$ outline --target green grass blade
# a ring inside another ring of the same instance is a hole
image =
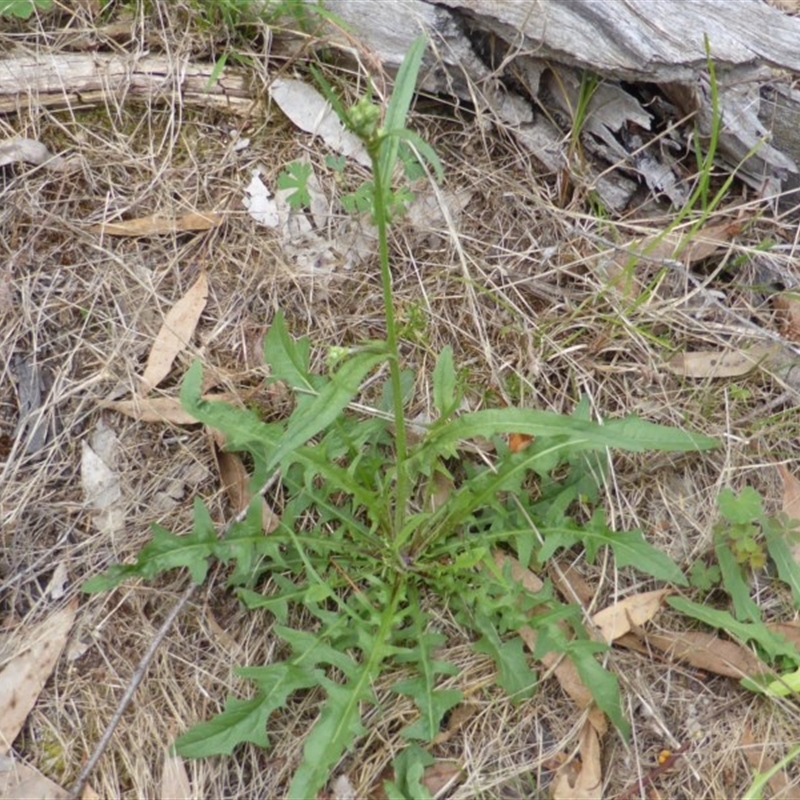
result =
[[[588,525],[574,528],[569,527],[543,526],[545,542],[538,554],[539,560],[546,561],[560,548],[569,548],[581,542],[586,548],[588,561],[592,561],[600,547],[605,546],[611,548],[617,568],[631,566],[660,580],[678,585],[685,586],[688,582],[681,569],[666,554],[649,544],[640,530],[617,532],[610,529],[596,514]]]
[[[767,546],[769,553],[777,568],[779,577],[790,589],[795,607],[800,609],[800,566],[795,559],[787,542],[783,537],[774,535],[767,538]]]
[[[437,358],[432,377],[433,383],[433,394],[434,406],[441,416],[445,417],[452,413],[458,402],[456,391],[457,385],[457,377],[454,364],[452,347],[448,346],[442,349]]]
[[[742,574],[742,566],[738,563],[726,541],[718,541],[715,546],[715,553],[721,576],[722,584],[730,596],[732,601],[736,618],[741,621],[759,622],[761,618],[761,612],[759,608],[750,597],[750,589]]]

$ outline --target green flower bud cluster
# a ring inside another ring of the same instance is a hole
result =
[[[371,142],[379,133],[379,126],[381,111],[380,107],[376,105],[367,97],[362,97],[355,106],[352,107],[348,113],[348,122],[354,133],[365,142]]]

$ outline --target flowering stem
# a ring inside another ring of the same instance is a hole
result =
[[[387,141],[386,136],[378,131],[367,141],[367,149],[372,161],[374,201],[374,220],[378,231],[379,255],[387,346],[389,353],[390,382],[394,416],[397,476],[394,515],[394,535],[398,538],[404,526],[406,507],[409,497],[409,479],[407,465],[407,439],[401,377],[399,346],[393,303],[393,288],[388,249],[388,211],[386,201],[389,176],[383,174],[380,162],[381,145]]]

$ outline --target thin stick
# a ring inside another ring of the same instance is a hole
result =
[[[668,756],[663,763],[652,769],[622,794],[617,797],[617,800],[631,800],[637,793],[641,793],[648,785],[652,785],[655,781],[657,777],[673,767],[679,758],[684,755],[691,747],[691,742],[686,742]]]
[[[191,584],[178,601],[173,606],[139,663],[130,682],[121,698],[113,715],[102,736],[71,790],[70,795],[71,800],[78,800],[89,778],[109,743],[127,707],[143,679],[158,649],[172,626],[173,622],[188,602],[199,585]]]

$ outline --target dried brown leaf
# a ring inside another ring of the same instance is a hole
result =
[[[739,225],[735,223],[723,223],[714,225],[709,225],[696,232],[690,237],[677,231],[647,237],[629,244],[631,254],[628,258],[641,254],[647,258],[656,260],[679,259],[687,266],[713,255],[731,240],[739,231]]]
[[[420,781],[432,796],[436,796],[447,787],[454,788],[463,778],[463,770],[455,761],[437,761],[426,768]]]
[[[170,397],[163,397],[145,398],[137,396],[130,400],[110,401],[101,402],[102,407],[117,411],[141,422],[171,423],[178,425],[197,424],[197,420],[184,410],[178,398]]]
[[[800,522],[800,481],[783,465],[778,465],[778,469],[780,473],[783,485],[782,511],[792,520]],[[796,562],[800,564],[800,543],[796,542],[790,542],[790,548],[793,556]]]
[[[428,500],[430,510],[435,511],[445,503],[452,493],[454,489],[453,479],[449,476],[437,470],[433,475],[428,486],[429,495]]]
[[[215,445],[215,454],[222,483],[232,507],[238,513],[245,511],[253,497],[249,489],[250,476],[238,455],[226,451]],[[279,523],[279,518],[269,507],[265,498],[262,497],[262,529],[267,533],[274,531]]]
[[[146,367],[141,380],[141,393],[145,394],[160,383],[169,373],[175,358],[188,344],[194,332],[208,299],[208,283],[206,275],[203,271],[196,281],[181,299],[177,301],[167,314],[151,349]]]
[[[575,565],[570,564],[565,560],[557,560],[548,564],[548,574],[552,581],[554,586],[560,595],[569,602],[577,602],[584,606],[588,606],[592,601],[596,592],[595,588],[582,576]]]
[[[608,643],[631,631],[633,627],[643,625],[654,617],[661,608],[664,598],[669,595],[671,590],[665,589],[656,591],[637,594],[624,599],[596,613],[592,619],[595,625],[599,628],[604,640]]]
[[[796,623],[767,623],[766,627],[771,631],[779,635],[784,637],[800,651],[800,624]]]
[[[616,640],[616,644],[639,652],[648,653],[654,648],[663,652],[668,658],[683,661],[699,669],[735,679],[769,673],[770,669],[749,650],[732,641],[720,639],[713,634],[696,631],[688,631],[680,633],[654,634],[627,634]]]
[[[249,476],[241,458],[236,454],[215,448],[215,454],[221,481],[233,509],[238,513],[247,508],[250,500],[250,494],[248,490]]]
[[[209,230],[221,224],[223,217],[215,212],[207,211],[189,213],[176,217],[168,217],[156,215],[124,221],[95,225],[90,228],[90,232],[108,236],[129,237],[140,237]]]
[[[0,756],[7,754],[57,662],[65,645],[74,621],[78,605],[77,600],[73,600],[69,605],[55,612],[45,620],[31,627],[25,634],[26,648],[9,660],[0,674]]]
[[[780,313],[781,319],[781,329],[784,336],[793,341],[800,342],[800,298],[794,294],[781,294],[773,297],[773,303],[776,309]]]
[[[782,510],[787,516],[793,520],[800,521],[800,480],[796,477],[783,465],[778,465],[783,484]]]
[[[81,795],[81,800],[101,800],[101,796],[97,793],[91,785],[87,784],[84,788]]]
[[[669,259],[680,259],[685,266],[704,259],[712,255],[729,242],[732,237],[738,233],[739,227],[737,223],[724,223],[705,227],[687,239],[685,234],[676,231],[649,236],[629,242],[625,251],[620,251],[607,270],[609,282],[614,285],[627,297],[637,297],[642,288],[628,266],[637,258],[649,261],[661,261]]]
[[[675,374],[693,378],[712,378],[741,376],[748,373],[769,357],[776,355],[780,348],[776,346],[753,346],[748,349],[723,351],[700,351],[678,354],[672,357],[665,365],[667,370]]]
[[[551,792],[551,800],[601,800],[603,785],[600,744],[598,734],[591,723],[587,721],[582,728],[579,742],[580,764],[576,772],[573,762],[569,762],[560,768],[556,775]]]
[[[104,401],[99,404],[103,407],[116,411],[139,421],[150,423],[169,423],[177,425],[189,425],[198,423],[197,419],[184,410],[179,399],[174,397],[142,397],[136,396],[130,400]],[[203,394],[203,400],[212,401],[216,400],[229,403],[236,403],[239,399],[232,393]]]
[[[34,797],[38,800],[68,800],[70,796],[69,792],[56,784],[34,768],[28,765],[15,761],[13,757],[0,754],[0,799],[5,800],[29,800]]]
[[[774,768],[774,763],[767,754],[767,742],[756,742],[749,724],[745,721],[739,743],[740,747],[752,769],[759,773],[768,772]],[[771,796],[777,800],[797,800],[800,796],[800,790],[792,786],[785,770],[780,770],[768,780]]]
[[[189,780],[183,760],[180,756],[171,754],[171,748],[166,748],[164,754],[164,762],[159,796],[173,800],[191,800],[192,794]]]
[[[241,648],[240,643],[226,631],[224,627],[217,621],[210,608],[206,607],[205,612],[205,618],[208,625],[209,629],[222,647],[227,650],[232,658]]]
[[[456,706],[449,714],[447,720],[447,729],[438,733],[434,738],[433,743],[438,745],[448,741],[457,733],[480,711],[480,707],[477,703],[463,702]]]

